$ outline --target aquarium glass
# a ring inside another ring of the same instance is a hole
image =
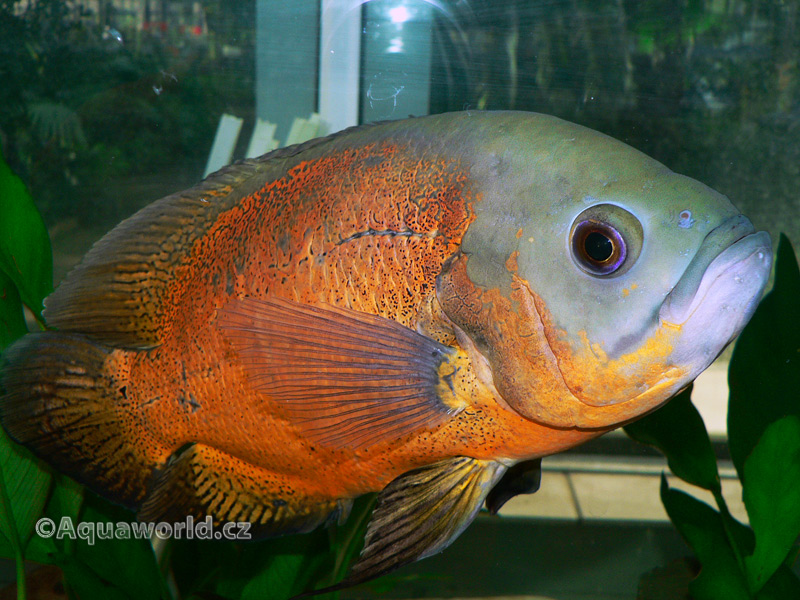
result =
[[[0,148],[7,163],[27,185],[44,220],[52,242],[56,285],[106,231],[155,199],[187,188],[228,163],[363,123],[461,110],[521,110],[547,113],[599,130],[722,192],[760,228],[770,231],[775,247],[781,232],[800,245],[800,2],[780,0],[54,0],[0,0]],[[561,505],[539,508],[548,529],[480,521],[442,558],[427,562],[396,586],[385,584],[386,597],[459,594],[486,595],[541,593],[555,598],[592,597],[634,598],[638,575],[687,550],[672,530],[643,528],[636,509],[607,504]],[[638,490],[646,479],[658,511],[658,469],[628,472],[630,460],[641,459],[645,451],[618,433],[554,462],[543,483],[575,500],[577,483],[597,486],[595,499],[607,493],[588,478],[592,473],[629,475],[625,489]],[[725,437],[726,353],[699,384],[701,410],[716,442]],[[522,532],[530,534],[513,549],[504,542]],[[464,580],[453,581],[453,562],[460,562]],[[597,525],[590,533],[574,526],[587,520]],[[374,591],[346,592],[344,597],[371,597]],[[486,572],[497,578],[479,583]]]

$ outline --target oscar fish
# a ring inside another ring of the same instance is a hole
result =
[[[305,532],[344,517],[355,497],[378,492],[363,550],[345,583],[363,581],[443,549],[464,530],[484,504],[494,511],[513,494],[536,489],[540,458],[575,446],[658,408],[702,372],[745,325],[760,299],[772,263],[770,237],[755,228],[724,196],[605,135],[549,116],[529,113],[469,111],[357,127],[227,167],[190,189],[153,202],[102,238],[45,302],[48,331],[27,334],[7,351],[0,381],[2,424],[12,438],[98,493],[135,511],[141,521],[174,521],[212,516],[215,524],[248,521],[257,537]]]

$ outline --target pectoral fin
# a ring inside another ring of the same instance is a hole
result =
[[[217,325],[235,348],[253,387],[281,404],[291,418],[310,439],[329,446],[358,448],[418,430],[435,428],[461,409],[442,378],[454,371],[448,363],[452,350],[388,318],[330,306],[311,306],[275,298],[263,299],[245,298],[230,303],[218,312]]]

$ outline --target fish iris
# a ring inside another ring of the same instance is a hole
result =
[[[572,242],[573,256],[580,267],[588,273],[601,276],[615,273],[625,262],[627,255],[626,243],[620,232],[607,223],[588,220],[578,223],[574,230]]]
[[[570,232],[569,244],[573,260],[580,269],[591,275],[600,277],[617,276],[627,271],[636,261],[641,250],[643,235],[641,224],[635,216],[619,206],[607,204],[599,204],[587,208],[576,217]]]

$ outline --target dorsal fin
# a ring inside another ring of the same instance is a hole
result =
[[[217,173],[191,189],[158,200],[125,220],[96,243],[76,268],[72,270],[58,288],[46,299],[44,315],[49,324],[63,331],[80,332],[113,346],[135,348],[152,347],[160,342],[159,309],[176,267],[181,264],[192,244],[205,233],[220,212],[233,203],[231,191],[256,173],[258,165],[252,161],[230,167]]]
[[[359,126],[299,144],[275,150],[259,158],[239,162],[217,171],[192,188],[157,200],[122,222],[95,244],[76,268],[72,270],[58,288],[46,301],[45,318],[49,324],[63,331],[83,333],[114,347],[144,349],[159,345],[163,336],[164,303],[179,266],[186,264],[194,244],[204,236],[223,212],[233,207],[268,183],[282,176],[312,149],[311,158],[323,155],[332,143],[374,128]]]

